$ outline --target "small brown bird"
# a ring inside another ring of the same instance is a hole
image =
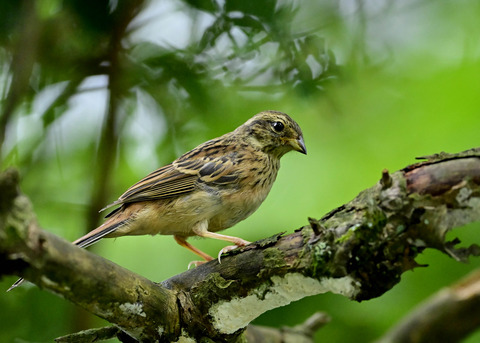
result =
[[[292,150],[307,154],[301,129],[297,123],[284,113],[273,111],[265,111],[256,115],[232,132],[206,142],[186,153],[173,162],[153,172],[132,186],[113,203],[103,209],[117,205],[121,205],[107,215],[105,223],[74,242],[77,246],[85,248],[105,237],[110,238],[131,235],[173,235],[177,243],[201,257],[206,261],[211,261],[212,257],[189,244],[186,239],[191,236],[207,237],[227,241],[235,244],[221,250],[219,255],[240,246],[250,244],[246,240],[217,233],[234,225],[250,216],[266,198],[276,178],[280,165],[280,158],[286,153]],[[9,290],[19,285],[24,279],[19,279]]]

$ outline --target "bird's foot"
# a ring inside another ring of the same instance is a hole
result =
[[[197,267],[210,261],[214,259],[211,256],[207,255],[202,252],[202,257],[204,257],[204,260],[202,261],[192,261],[188,264],[187,269],[190,269],[192,266]]]
[[[217,257],[219,263],[221,264],[221,255],[225,253],[227,253],[233,250],[242,246],[244,246],[247,244],[245,244],[240,245],[235,245],[227,246],[220,250]],[[246,243],[248,244],[249,242]]]
[[[237,248],[245,246],[251,243],[252,242],[247,241],[237,237],[234,237],[234,241],[233,239],[232,242],[235,243],[235,245],[227,246],[220,250],[217,256],[218,262],[221,263],[221,255],[225,253],[227,253]]]

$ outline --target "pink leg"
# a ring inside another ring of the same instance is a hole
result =
[[[187,248],[189,250],[197,255],[201,257],[206,261],[210,261],[214,259],[213,258],[207,254],[188,243],[185,238],[180,236],[174,235],[174,238],[177,243],[183,247]],[[197,265],[197,263],[197,262],[193,263]],[[202,264],[200,263],[198,263],[198,264]]]
[[[230,242],[236,245],[231,246],[227,246],[220,250],[218,254],[218,260],[220,264],[221,262],[220,258],[222,254],[235,249],[235,248],[248,245],[250,242],[237,237],[229,236],[215,233],[207,231],[208,225],[206,221],[203,222],[201,222],[193,228],[194,233],[201,237],[212,238],[216,239]]]

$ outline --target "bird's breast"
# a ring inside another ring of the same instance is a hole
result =
[[[239,186],[228,190],[219,191],[220,204],[222,204],[221,209],[218,213],[210,218],[209,223],[209,231],[216,232],[228,228],[245,219],[257,210],[267,196],[275,180],[278,169],[278,165],[259,165],[252,164],[246,177],[240,178]]]

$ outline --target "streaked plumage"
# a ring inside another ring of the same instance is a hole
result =
[[[271,188],[280,166],[280,158],[289,151],[295,150],[306,154],[302,132],[297,123],[284,113],[273,111],[265,111],[256,115],[232,132],[206,142],[186,153],[173,162],[153,172],[132,186],[113,203],[106,207],[121,205],[107,215],[105,223],[74,242],[78,247],[86,247],[105,237],[114,237],[149,234],[173,235],[177,243],[189,249],[207,261],[213,258],[188,244],[185,240],[191,236],[207,237],[224,240],[233,243],[234,247],[225,247],[220,253],[227,251],[237,246],[243,246],[250,243],[240,238],[215,233],[232,226],[251,215],[265,199]],[[19,284],[19,280],[11,288]]]

